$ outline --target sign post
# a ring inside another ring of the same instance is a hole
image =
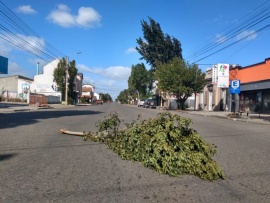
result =
[[[240,80],[232,80],[230,83],[230,93],[233,94],[239,94],[240,92]]]
[[[238,98],[239,100],[239,95],[238,95],[240,92],[240,80],[234,80],[230,81],[230,94],[233,94],[234,96],[234,113],[239,110],[239,103]]]

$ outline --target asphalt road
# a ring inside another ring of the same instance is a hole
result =
[[[94,202],[113,202],[117,203],[136,202],[169,202],[208,202],[226,202],[230,203],[239,202],[247,203],[270,202],[270,163],[269,159],[270,141],[270,125],[240,122],[225,119],[186,114],[180,114],[193,119],[192,127],[198,131],[207,141],[216,145],[218,150],[215,160],[219,163],[226,175],[226,179],[211,182],[192,176],[184,175],[177,178],[159,174],[155,171],[146,168],[139,163],[122,160],[113,152],[107,149],[105,145],[88,141],[83,141],[81,137],[59,134],[58,131],[63,128],[74,131],[96,131],[95,122],[111,112],[115,112],[128,123],[137,119],[137,115],[141,114],[143,119],[154,117],[161,110],[139,108],[118,104],[105,104],[98,106],[84,106],[67,109],[52,109],[24,112],[0,113],[0,202],[23,202]]]

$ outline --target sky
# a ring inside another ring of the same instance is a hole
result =
[[[162,32],[178,39],[181,43],[183,59],[190,63],[196,63],[203,71],[217,63],[237,64],[243,67],[262,62],[270,56],[269,46],[270,42],[270,0],[142,0],[45,0],[41,1],[33,0],[0,0],[0,55],[8,58],[8,75],[21,75],[32,79],[36,73],[36,65],[38,61],[41,68],[55,58],[69,57],[69,60],[75,60],[78,71],[84,75],[84,83],[89,83],[95,86],[97,93],[109,93],[115,100],[121,91],[128,88],[128,79],[130,75],[132,66],[143,62],[148,69],[150,67],[144,60],[140,60],[141,56],[135,49],[139,37],[144,39],[141,24],[142,20],[149,22],[149,16],[161,25]],[[9,43],[14,35],[19,36],[22,42]],[[26,31],[16,29],[20,24]],[[7,17],[11,18],[13,23],[8,23]],[[8,76],[3,73],[0,77]],[[12,13],[19,18],[14,17]]]

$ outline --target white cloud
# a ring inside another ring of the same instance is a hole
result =
[[[220,44],[225,42],[227,39],[226,37],[221,34],[217,34],[215,38],[215,42]]]
[[[96,88],[96,92],[99,93],[106,93],[110,94],[113,99],[117,99],[116,98],[122,90],[127,89],[128,84],[127,83],[129,77],[132,70],[128,67],[120,66],[113,66],[106,68],[91,68],[85,65],[79,64],[77,66],[78,70],[84,74],[84,82],[89,83],[95,86]]]
[[[1,39],[3,38],[0,38],[0,47],[1,47],[0,51],[0,55],[5,56],[9,55],[8,54],[11,50],[12,49],[10,45],[5,41]]]
[[[32,7],[31,9],[31,5],[22,5],[24,6],[19,6],[16,10],[17,12],[27,14],[36,14],[37,13]]]
[[[93,76],[93,74],[89,73],[91,74],[84,73],[84,77],[83,82],[86,84],[90,84],[94,86],[95,88],[95,92],[98,93],[107,93],[115,100],[121,91],[122,91],[128,87],[127,80],[117,80],[104,78],[97,76]]]
[[[12,35],[8,33],[1,33],[3,34],[2,37],[4,38],[0,38],[0,43],[1,48],[1,52],[7,52],[5,53],[12,51],[12,49],[26,50],[27,51],[36,54],[40,54],[40,51],[43,51],[44,45],[45,47],[45,42],[43,38],[39,38],[34,36],[26,36],[21,34],[13,35]],[[5,45],[3,46],[1,46],[1,45]]]
[[[51,12],[47,18],[53,22],[54,23],[59,25],[63,27],[71,27],[75,25],[75,21],[74,16],[73,17],[70,13],[70,9],[67,6],[63,4],[59,4],[58,7],[58,9]]]
[[[137,52],[136,48],[128,48],[126,51],[126,53],[136,53]]]
[[[43,38],[40,38],[32,36],[26,36],[19,34],[17,35],[23,40],[18,41],[16,44],[20,47],[33,53],[39,54],[41,52],[36,50],[37,49],[42,51],[45,46],[45,42]]]
[[[253,30],[247,30],[242,32],[236,36],[236,40],[240,40],[241,39],[246,38],[246,40],[252,40],[256,38],[257,37],[257,33]]]
[[[80,72],[84,72],[83,71],[95,74],[97,74],[104,77],[111,79],[125,80],[127,81],[130,75],[131,71],[132,70],[128,67],[118,66],[113,66],[106,68],[90,68],[84,65],[80,64],[78,64],[77,67],[78,68]]]
[[[13,62],[9,61],[8,64],[8,75],[19,75],[26,76],[27,74],[27,72],[21,67],[17,64]]]
[[[94,27],[95,25],[99,25],[99,23],[101,19],[101,17],[98,12],[93,9],[94,8],[88,7],[81,7],[80,9],[79,7],[78,16],[74,19],[76,19],[77,24],[83,27]]]
[[[80,7],[78,11],[78,15],[72,15],[71,13],[71,9],[69,9],[66,5],[62,4],[60,4],[57,9],[52,11],[48,16],[47,19],[58,25],[62,26],[63,27],[72,27],[76,26],[88,28],[90,27],[94,27],[100,25],[101,17],[97,11],[90,7]]]

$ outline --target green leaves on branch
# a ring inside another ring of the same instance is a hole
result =
[[[224,174],[222,170],[215,160],[211,159],[216,153],[216,146],[206,142],[196,131],[189,127],[189,126],[192,121],[191,119],[184,118],[178,115],[166,112],[160,114],[155,118],[147,120],[139,121],[139,119],[135,122],[126,125],[126,129],[119,129],[121,121],[116,113],[110,115],[104,121],[100,121],[97,123],[98,131],[97,133],[90,132],[84,136],[85,140],[99,141],[105,143],[123,159],[143,162],[144,166],[157,170],[160,174],[167,174],[173,176],[178,176],[182,174],[186,174],[195,175],[203,179],[207,179],[211,181],[221,178],[224,179]]]
[[[140,36],[137,40],[137,44],[139,45],[135,48],[141,56],[141,59],[144,59],[150,66],[151,64],[151,69],[155,70],[157,64],[160,63],[167,63],[171,60],[176,57],[180,59],[182,59],[182,50],[180,41],[174,37],[172,37],[168,34],[164,34],[159,23],[158,23],[153,19],[149,17],[149,24],[144,20],[141,21],[142,29],[144,38],[143,40]]]
[[[179,58],[175,58],[168,63],[164,64],[158,64],[156,69],[155,76],[158,82],[158,88],[161,92],[165,92],[176,97],[178,105],[178,109],[184,109],[186,100],[194,93],[198,93],[203,91],[204,86],[206,85],[205,74],[201,72],[201,70],[194,64],[189,64]]]
[[[133,98],[138,98],[136,97],[145,98],[146,94],[147,86],[149,86],[152,81],[147,70],[146,69],[143,63],[135,65],[132,65],[131,70],[131,74],[128,80],[128,89],[133,92]]]

